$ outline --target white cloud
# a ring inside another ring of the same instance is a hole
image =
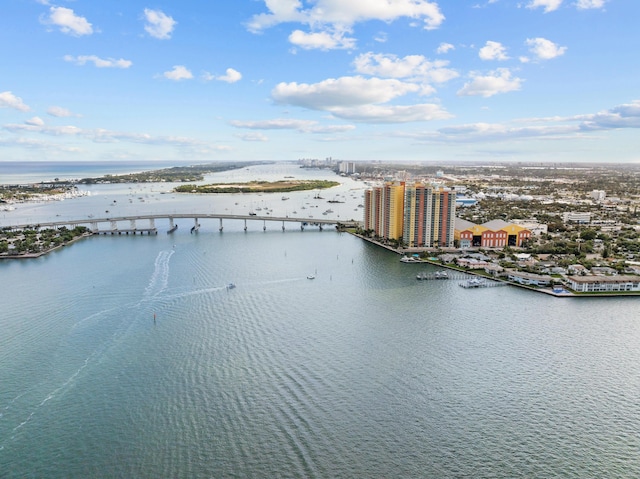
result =
[[[429,61],[424,56],[418,55],[411,55],[400,58],[391,54],[376,54],[369,52],[359,55],[354,61],[354,65],[358,73],[389,78],[402,78],[415,79],[429,82],[442,83],[452,79],[458,77],[458,73],[452,69],[446,68],[450,62],[443,60]]]
[[[172,70],[164,72],[163,75],[166,78],[170,80],[177,81],[188,79],[192,79],[193,75],[190,70],[188,70],[185,66],[179,65],[175,65]]]
[[[225,75],[224,75],[217,77],[218,80],[223,81],[229,83],[234,83],[242,79],[242,74],[234,69],[232,68],[227,68]]]
[[[93,33],[92,24],[87,21],[84,17],[77,16],[72,9],[61,7],[51,6],[49,16],[41,19],[41,23],[59,27],[62,32],[68,34],[75,36],[89,35]]]
[[[247,24],[248,31],[256,33],[280,23],[293,22],[311,26],[313,33],[294,32],[290,38],[303,48],[321,48],[325,49],[336,48],[352,48],[356,40],[342,37],[343,33],[350,31],[351,26],[356,23],[374,20],[389,22],[405,17],[422,21],[425,29],[434,29],[440,26],[445,17],[440,11],[437,3],[426,0],[351,0],[347,1],[335,0],[315,0],[310,8],[305,9],[300,0],[265,0],[265,4],[269,12],[253,16]]]
[[[41,120],[39,121],[32,119],[24,122],[24,124],[12,124],[4,125],[3,128],[8,131],[15,132],[25,132],[38,133],[55,136],[75,136],[81,133],[81,129],[75,126],[70,125],[60,126],[48,126]]]
[[[627,128],[640,128],[640,100],[636,100],[631,103],[617,106],[609,110],[595,114],[579,117],[583,120],[581,124],[581,129],[590,131],[595,130],[603,130]]]
[[[483,60],[495,60],[504,61],[510,58],[506,55],[506,49],[501,43],[493,41],[487,41],[484,47],[479,50],[479,57]]]
[[[313,126],[317,125],[316,121],[309,120],[287,119],[270,119],[272,120],[252,121],[243,121],[235,120],[230,122],[230,124],[236,127],[260,130],[280,130],[284,129],[303,130],[303,131],[307,130]]]
[[[105,59],[100,58],[94,55],[83,55],[75,57],[69,55],[65,55],[64,60],[68,62],[72,62],[78,65],[84,65],[89,62],[91,62],[98,68],[119,68],[124,69],[128,68],[132,65],[132,61],[121,59],[116,60],[111,58]]]
[[[144,26],[145,31],[151,36],[158,39],[170,39],[175,26],[177,22],[171,17],[159,10],[145,9],[144,12],[144,16],[147,23]]]
[[[520,139],[541,138],[571,138],[579,135],[579,131],[575,125],[569,125],[565,124],[557,125],[553,125],[525,126],[521,127],[502,124],[475,123],[451,127],[443,128],[437,131],[438,135],[431,138],[442,141],[459,143],[464,142],[470,143],[475,142],[498,141],[504,141]]]
[[[388,37],[386,32],[379,32],[374,38],[375,41],[379,43],[385,43],[388,41]]]
[[[368,79],[357,76],[330,79],[314,84],[281,83],[274,88],[271,95],[276,102],[298,106],[315,110],[328,111],[335,117],[361,122],[380,123],[399,123],[449,118],[452,116],[437,104],[417,104],[405,106],[391,105],[381,105],[405,94],[431,91],[428,86],[391,79],[372,78]]]
[[[48,114],[55,117],[66,117],[79,116],[72,113],[72,112],[65,108],[57,106],[52,106],[47,109],[47,114]]]
[[[531,39],[527,39],[526,44],[530,47],[530,51],[540,60],[546,60],[555,58],[562,55],[567,51],[567,47],[561,47],[547,39],[541,38],[535,38]]]
[[[527,7],[527,8],[534,9],[540,7],[544,8],[544,14],[558,9],[562,3],[563,0],[531,0]]]
[[[536,138],[561,139],[587,138],[590,133],[613,130],[628,129],[640,129],[640,100],[635,100],[630,103],[619,105],[608,110],[594,114],[577,115],[568,117],[555,117],[519,119],[509,123],[477,123],[465,124],[442,128],[436,131],[417,134],[406,134],[418,140],[441,142],[468,142],[505,141]]]
[[[455,46],[452,44],[442,42],[438,47],[436,51],[437,54],[444,54],[449,52],[450,51],[455,49]]]
[[[186,137],[170,136],[155,136],[144,133],[134,133],[109,130],[100,128],[92,129],[83,129],[73,125],[57,126],[47,126],[40,118],[36,117],[21,124],[11,124],[3,125],[2,129],[18,134],[23,133],[40,134],[50,136],[68,136],[85,139],[97,143],[129,143],[162,146],[173,146],[183,148],[197,154],[205,154],[217,151],[228,151],[229,147],[222,145],[213,145],[199,140]]]
[[[331,125],[325,126],[319,125],[317,121],[310,120],[288,119],[270,119],[272,120],[252,121],[243,121],[235,120],[230,122],[231,125],[240,128],[244,128],[256,130],[294,130],[307,133],[332,133],[349,131],[356,128],[352,125]]]
[[[488,75],[483,76],[476,73],[471,74],[472,80],[464,85],[462,89],[456,93],[460,96],[474,96],[479,95],[486,98],[500,93],[504,93],[519,90],[523,80],[516,77],[512,78],[511,73],[508,69],[501,68],[492,72]]]
[[[300,30],[294,30],[289,36],[290,43],[306,50],[317,49],[323,50],[344,49],[351,49],[355,48],[356,42],[354,38],[345,37],[343,32],[334,32],[324,31],[320,32],[306,33]]]
[[[406,83],[393,79],[365,79],[359,76],[353,77],[343,77],[336,79],[328,79],[316,84],[280,83],[272,91],[272,98],[279,103],[289,104],[317,110],[330,110],[337,107],[356,106],[372,103],[383,103],[408,93],[418,91],[420,86],[410,83]]]
[[[261,133],[257,132],[253,132],[249,133],[235,135],[244,141],[253,142],[267,142],[269,138],[265,135]]]
[[[575,5],[579,9],[593,9],[605,7],[604,6],[606,0],[578,0]]]
[[[42,126],[44,125],[44,121],[39,117],[38,118],[37,116],[30,119],[25,121],[25,122],[27,125],[38,126]]]
[[[21,111],[25,112],[31,110],[27,105],[23,103],[22,99],[14,95],[9,90],[4,92],[0,92],[0,108],[12,108]]]
[[[352,108],[336,108],[331,110],[332,114],[337,117],[353,121],[369,123],[401,123],[425,121],[448,119],[453,116],[440,106],[435,104],[416,104],[405,106],[379,105],[365,105]]]
[[[256,32],[283,22],[296,22],[308,24],[325,24],[349,26],[359,22],[374,20],[390,22],[402,17],[406,17],[423,20],[426,29],[437,28],[444,20],[444,16],[440,11],[437,3],[424,0],[396,0],[392,2],[388,0],[351,0],[347,2],[338,0],[316,0],[313,7],[306,10],[302,9],[302,3],[298,0],[265,0],[266,5],[271,13],[255,15],[249,23],[248,28],[252,31]]]

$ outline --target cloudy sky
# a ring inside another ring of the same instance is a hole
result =
[[[343,160],[419,161],[640,162],[640,0],[192,0],[149,2],[137,0],[12,0],[4,3],[0,24],[0,161],[184,161],[196,163],[220,160],[289,160],[332,157]]]

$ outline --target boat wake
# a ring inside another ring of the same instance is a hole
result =
[[[80,356],[76,362],[76,368],[64,377],[47,386],[44,380],[40,387],[50,390],[38,399],[33,397],[33,392],[25,391],[14,398],[5,406],[0,414],[0,420],[9,421],[10,411],[17,404],[26,400],[33,403],[29,411],[22,419],[14,417],[16,426],[8,426],[11,436],[4,439],[0,444],[0,450],[4,449],[7,441],[15,439],[15,435],[25,428],[47,403],[64,394],[75,385],[77,380],[87,368],[100,363],[109,350],[116,346],[119,342],[136,323],[136,319],[150,314],[151,302],[156,301],[162,293],[167,290],[169,281],[169,267],[170,259],[174,251],[161,251],[156,258],[153,272],[145,289],[143,295],[139,300],[98,311],[81,318],[72,326],[64,340],[66,344],[78,342],[78,352]],[[102,335],[94,335],[99,339],[95,342],[87,341],[87,330],[108,332],[106,336]],[[111,322],[110,318],[118,318]],[[145,308],[139,308],[147,303]]]
[[[163,251],[159,252],[157,257],[156,257],[154,270],[150,279],[149,283],[145,289],[144,298],[149,299],[157,296],[163,292],[168,287],[169,273],[169,264],[171,256],[175,253],[173,249],[168,251]]]

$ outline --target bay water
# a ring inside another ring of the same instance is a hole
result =
[[[556,298],[512,287],[464,289],[455,281],[416,281],[416,273],[437,271],[433,266],[400,263],[398,256],[350,235],[329,230],[262,224],[225,221],[222,233],[217,220],[201,220],[200,232],[191,235],[187,220],[171,235],[163,223],[157,236],[93,236],[37,259],[1,261],[2,305],[0,312],[0,478],[224,478],[228,477],[479,478],[591,478],[640,476],[640,317],[637,298]],[[244,212],[259,205],[277,215],[320,215],[329,205],[319,205],[308,191],[291,194],[289,200],[267,195],[216,196],[172,195],[166,185],[93,185],[88,196],[58,203],[18,205],[16,211],[4,212],[2,225],[116,212],[205,211]],[[324,197],[344,197],[344,203],[331,204],[332,215],[358,216],[363,186],[348,179]],[[273,165],[216,175],[215,179],[293,175],[331,178],[330,173]]]

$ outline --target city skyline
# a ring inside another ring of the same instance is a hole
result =
[[[195,163],[213,161],[289,160],[330,157],[347,161],[455,162],[460,161],[586,162],[639,162],[640,66],[635,59],[640,37],[634,26],[640,12],[640,4],[626,0],[485,0],[458,2],[415,0],[314,0],[240,0],[233,2],[111,2],[24,0],[7,7],[0,32],[4,51],[0,77],[0,161],[167,161]]]

